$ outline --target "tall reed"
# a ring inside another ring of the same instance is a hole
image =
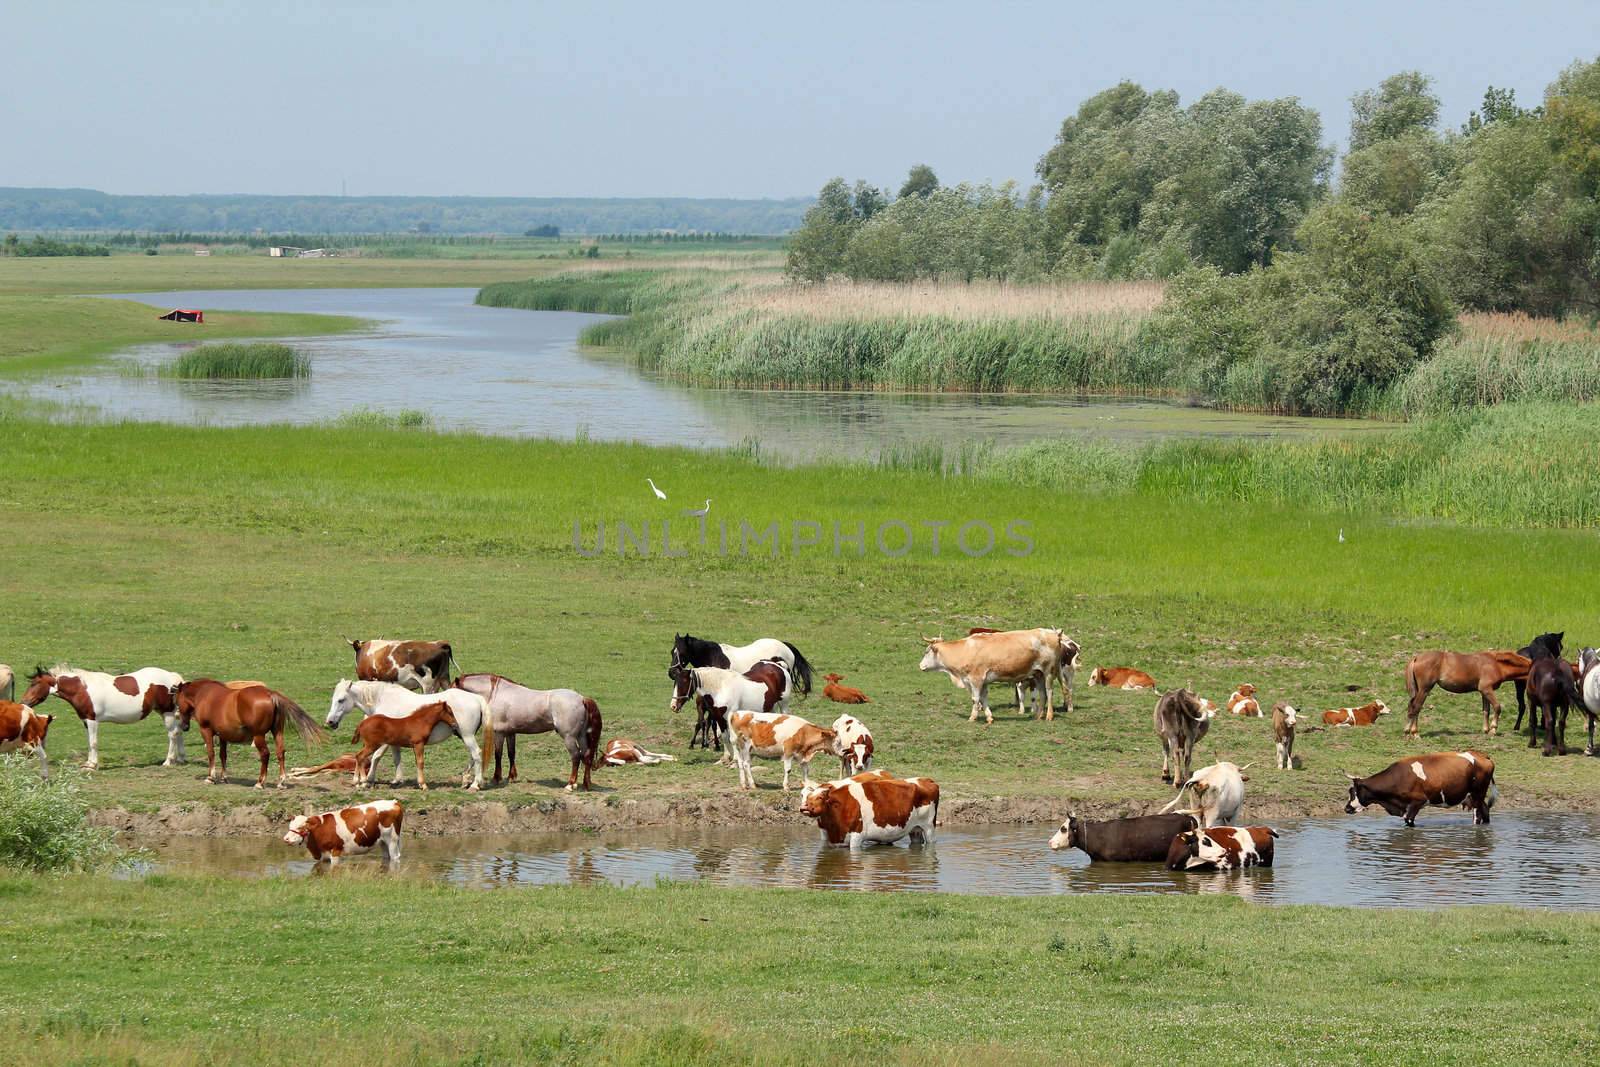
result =
[[[163,376],[184,379],[284,379],[310,377],[311,362],[308,356],[286,344],[258,342],[222,342],[201,345],[183,353],[175,360],[160,367],[158,372]]]

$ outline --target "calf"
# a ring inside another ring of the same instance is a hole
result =
[[[806,789],[801,808],[802,815],[815,820],[825,840],[831,844],[847,844],[852,850],[866,843],[891,843],[905,836],[918,843],[931,842],[936,828],[940,792],[936,782],[928,778],[897,779],[881,772],[868,772],[848,778],[825,783]]]
[[[810,763],[817,754],[835,752],[836,736],[832,730],[817,726],[800,717],[781,714],[735,711],[727,716],[742,788],[755,789],[751,761],[751,755],[781,759],[784,767],[783,790],[789,791],[789,778],[793,762],[800,761],[803,784],[810,784]]]
[[[448,687],[453,654],[450,643],[441,641],[400,641],[380,639],[348,640],[355,654],[357,679],[390,682],[423,693],[439,692]]]
[[[826,683],[822,694],[830,701],[847,704],[862,704],[872,702],[861,690],[844,686],[838,684],[844,677],[836,673],[825,674]]]
[[[1215,826],[1208,829],[1195,829],[1175,836],[1170,843],[1165,865],[1172,870],[1237,870],[1253,866],[1271,867],[1274,859],[1274,840],[1278,835],[1274,829],[1262,826],[1249,827]]]
[[[1159,699],[1154,712],[1154,726],[1163,747],[1163,768],[1161,778],[1162,782],[1186,781],[1190,774],[1190,763],[1195,746],[1206,734],[1217,709],[1207,701],[1203,701],[1187,688],[1168,692]]]
[[[48,780],[48,763],[45,746],[47,732],[53,719],[51,714],[40,714],[31,706],[0,700],[0,753],[19,751],[25,754],[36,754],[40,764],[41,779]]]
[[[842,763],[842,775],[848,776],[870,770],[873,757],[874,745],[872,736],[866,725],[850,715],[844,714],[836,719],[832,726],[835,737],[835,754],[840,756]]]
[[[1244,769],[1230,762],[1220,762],[1193,773],[1179,788],[1179,794],[1162,811],[1167,812],[1175,808],[1182,798],[1184,789],[1192,790],[1196,803],[1191,813],[1200,815],[1202,827],[1212,827],[1231,823],[1237,816],[1244,798],[1244,783],[1249,780],[1243,773]]]
[[[1173,837],[1198,827],[1198,821],[1192,814],[1176,813],[1098,821],[1087,821],[1071,815],[1048,841],[1052,850],[1077,848],[1089,855],[1091,860],[1117,862],[1159,862],[1165,859]]]
[[[403,804],[392,798],[319,814],[298,816],[292,820],[283,839],[289,845],[305,845],[315,863],[327,862],[330,867],[337,865],[344,855],[369,852],[375,845],[381,848],[386,863],[394,864],[400,859],[400,835],[403,819]]]
[[[1089,686],[1103,686],[1127,690],[1146,689],[1156,689],[1156,682],[1152,676],[1142,671],[1126,667],[1096,667],[1090,674]]]
[[[1389,709],[1382,700],[1376,700],[1360,707],[1349,707],[1325,711],[1323,715],[1323,724],[1331,726],[1372,726],[1380,715],[1389,714]]]
[[[368,776],[372,757],[381,747],[411,747],[415,757],[419,790],[427,791],[424,773],[424,750],[435,727],[441,725],[457,730],[457,719],[447,703],[441,701],[425,705],[402,718],[379,714],[369,715],[356,726],[355,736],[364,746],[356,756],[356,783],[364,783]]]
[[[1272,723],[1276,749],[1277,767],[1281,769],[1294,769],[1293,752],[1297,714],[1296,708],[1280,700],[1273,707]]]
[[[1483,753],[1467,750],[1428,754],[1398,761],[1373,776],[1362,778],[1346,773],[1351,782],[1345,813],[1357,814],[1372,806],[1380,806],[1391,815],[1403,816],[1406,826],[1414,826],[1416,816],[1424,806],[1452,807],[1458,805],[1473,811],[1475,824],[1489,824],[1490,810],[1498,798],[1493,760]]]
[[[1259,703],[1254,696],[1256,689],[1252,684],[1243,683],[1228,698],[1226,705],[1230,713],[1239,716],[1259,717],[1262,713]]]
[[[673,755],[649,751],[631,740],[613,738],[606,745],[601,755],[605,763],[618,766],[628,764],[654,765],[667,761],[677,761]]]

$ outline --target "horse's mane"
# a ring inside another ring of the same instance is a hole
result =
[[[72,676],[84,673],[97,673],[95,672],[86,672],[81,669],[75,668],[64,662],[59,662],[44,671],[44,672],[53,676]]]

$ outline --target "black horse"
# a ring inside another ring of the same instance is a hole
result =
[[[1543,756],[1566,755],[1565,732],[1568,713],[1574,707],[1585,712],[1585,706],[1577,690],[1570,665],[1559,657],[1545,656],[1534,660],[1529,672],[1527,688],[1533,717],[1537,723],[1542,711],[1545,738],[1542,752]],[[1530,736],[1529,747],[1536,743]]]
[[[1559,633],[1544,633],[1533,639],[1529,644],[1518,650],[1519,654],[1533,660],[1549,657],[1559,659],[1562,654],[1564,631]],[[1526,707],[1525,698],[1527,683],[1521,679],[1514,683],[1518,709],[1518,717],[1513,729],[1513,733],[1520,731]],[[1539,727],[1539,716],[1535,715],[1529,718],[1529,742],[1530,748],[1535,744]]]
[[[684,634],[675,634],[667,675],[676,682],[678,670],[688,667],[710,667],[746,671],[763,659],[774,659],[790,669],[798,693],[809,694],[811,690],[812,666],[794,645],[777,639],[765,638],[744,646],[733,646]],[[701,711],[689,747],[719,748],[721,723]]]

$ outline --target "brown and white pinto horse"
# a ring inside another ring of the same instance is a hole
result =
[[[321,741],[325,732],[301,707],[280,692],[261,685],[234,688],[220,681],[201,678],[179,684],[175,693],[182,729],[187,731],[192,721],[198,721],[207,749],[208,767],[207,784],[226,782],[227,743],[253,742],[260,757],[260,769],[255,789],[264,788],[269,759],[266,734],[273,734],[279,771],[278,789],[287,787],[283,736],[286,725],[293,725],[303,739]],[[216,745],[220,744],[220,774],[217,768]]]
[[[1418,737],[1418,720],[1428,694],[1435,685],[1456,695],[1477,691],[1481,696],[1483,711],[1483,734],[1497,734],[1501,708],[1494,691],[1507,681],[1526,680],[1531,664],[1528,658],[1515,652],[1491,650],[1472,654],[1438,651],[1418,653],[1407,663],[1405,679],[1409,700],[1404,736]]]
[[[53,694],[69,704],[84,724],[88,741],[88,754],[83,766],[87,771],[99,768],[98,729],[101,723],[128,724],[141,721],[153,711],[161,714],[168,737],[168,747],[164,767],[186,762],[173,693],[185,681],[180,674],[150,666],[127,674],[114,675],[59,665],[49,670],[36,667],[19,702],[35,708]]]

